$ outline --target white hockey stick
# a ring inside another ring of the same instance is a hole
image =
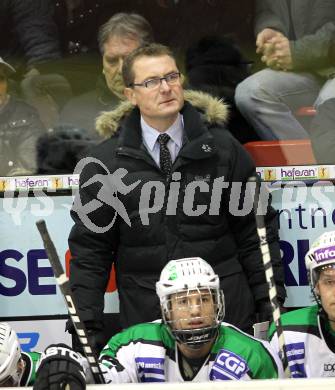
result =
[[[88,338],[87,331],[84,324],[81,320],[75,305],[72,292],[70,287],[69,280],[65,273],[59,258],[55,247],[48,232],[46,224],[44,220],[38,220],[36,224],[41,236],[42,240],[56,279],[58,285],[63,295],[72,321],[86,357],[94,379],[96,384],[104,384],[105,382],[104,377],[102,373],[97,359],[89,343]]]
[[[248,181],[250,183],[255,183],[255,190],[253,206],[256,222],[257,231],[260,243],[260,247],[265,273],[266,279],[268,286],[269,297],[271,304],[273,321],[275,325],[278,338],[278,342],[281,361],[282,361],[286,377],[292,377],[288,363],[287,352],[281,318],[280,308],[274,276],[269,247],[267,240],[266,228],[264,216],[265,209],[263,208],[268,206],[266,205],[262,205],[260,195],[260,180],[255,176],[251,176]]]

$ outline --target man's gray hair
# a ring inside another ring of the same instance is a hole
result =
[[[108,40],[112,36],[120,36],[125,37],[138,38],[141,45],[147,44],[153,42],[153,31],[151,26],[147,20],[142,16],[138,14],[134,13],[116,13],[104,24],[100,28],[98,34],[98,40],[100,52],[103,54],[104,52],[104,45]]]

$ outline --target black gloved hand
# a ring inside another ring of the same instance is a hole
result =
[[[86,389],[85,373],[81,363],[82,357],[77,353],[64,344],[58,344],[56,345],[51,345],[45,349],[44,353],[42,353],[38,368],[36,375],[36,379],[32,389],[37,390],[64,390],[68,384],[70,390],[82,390]]]
[[[268,299],[264,299],[256,302],[256,318],[257,322],[272,321],[273,316],[272,313],[272,307],[270,302]]]
[[[97,358],[98,358],[100,353],[103,348],[108,342],[109,338],[105,333],[103,328],[103,324],[101,322],[89,321],[84,322],[88,335],[88,340],[91,347]],[[74,351],[81,353],[83,356],[84,354],[83,348],[80,342],[76,332],[73,324],[71,320],[68,320],[66,324],[66,329],[72,336],[72,347]]]
[[[108,338],[102,330],[88,329],[87,328],[89,345],[90,345],[96,357],[98,358],[103,347],[107,344]],[[73,334],[72,335],[72,346],[75,351],[84,354],[82,345],[76,333],[75,333]]]

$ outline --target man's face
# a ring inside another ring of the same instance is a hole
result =
[[[320,296],[321,302],[324,309],[328,315],[329,319],[335,321],[335,268],[328,268],[330,269],[325,269],[321,271],[319,279],[316,285],[316,291]]]
[[[0,107],[4,105],[7,101],[8,96],[7,95],[7,76],[5,71],[3,67],[1,65],[0,67]]]
[[[171,300],[171,319],[173,322],[174,329],[179,330],[196,329],[211,326],[213,323],[215,315],[215,306],[212,293],[207,288],[202,290],[195,290],[182,292],[172,295]]]
[[[163,123],[163,131],[165,131],[175,120],[184,103],[183,89],[180,81],[169,85],[164,79],[158,86],[152,89],[141,86],[135,86],[132,88],[126,88],[125,92],[127,97],[133,104],[138,106],[141,113],[145,121],[150,125],[160,131]],[[134,83],[142,83],[150,79],[159,77],[160,78],[168,75],[172,73],[179,72],[174,59],[166,54],[161,56],[152,57],[146,56],[140,57],[135,61],[133,65]]]
[[[103,64],[103,72],[109,89],[113,92],[120,98],[124,98],[123,91],[124,91],[124,87],[121,70],[122,70],[123,59],[135,49],[140,46],[140,41],[135,37],[131,37],[111,36],[104,45]]]

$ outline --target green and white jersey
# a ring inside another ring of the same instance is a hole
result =
[[[281,316],[283,326],[289,366],[292,377],[296,378],[301,377],[335,377],[335,333],[330,330],[329,323],[321,318],[318,313],[318,305],[309,307],[286,313]],[[269,337],[271,345],[278,355],[278,339],[274,324],[272,324],[269,330]]]
[[[21,379],[20,384],[21,387],[31,386],[34,384],[36,375],[36,367],[41,355],[41,353],[35,352],[22,352],[21,355],[25,363],[25,370]]]
[[[185,382],[180,369],[179,356],[174,339],[166,326],[159,321],[154,322],[136,325],[127,329],[111,338],[109,342],[103,350],[100,356],[101,367],[107,383],[146,382]],[[246,334],[229,324],[223,323],[220,328],[217,338],[211,349],[209,356],[199,368],[192,381],[196,382],[209,381],[263,379],[283,377],[283,373],[280,361],[272,351],[268,342],[256,339]]]

